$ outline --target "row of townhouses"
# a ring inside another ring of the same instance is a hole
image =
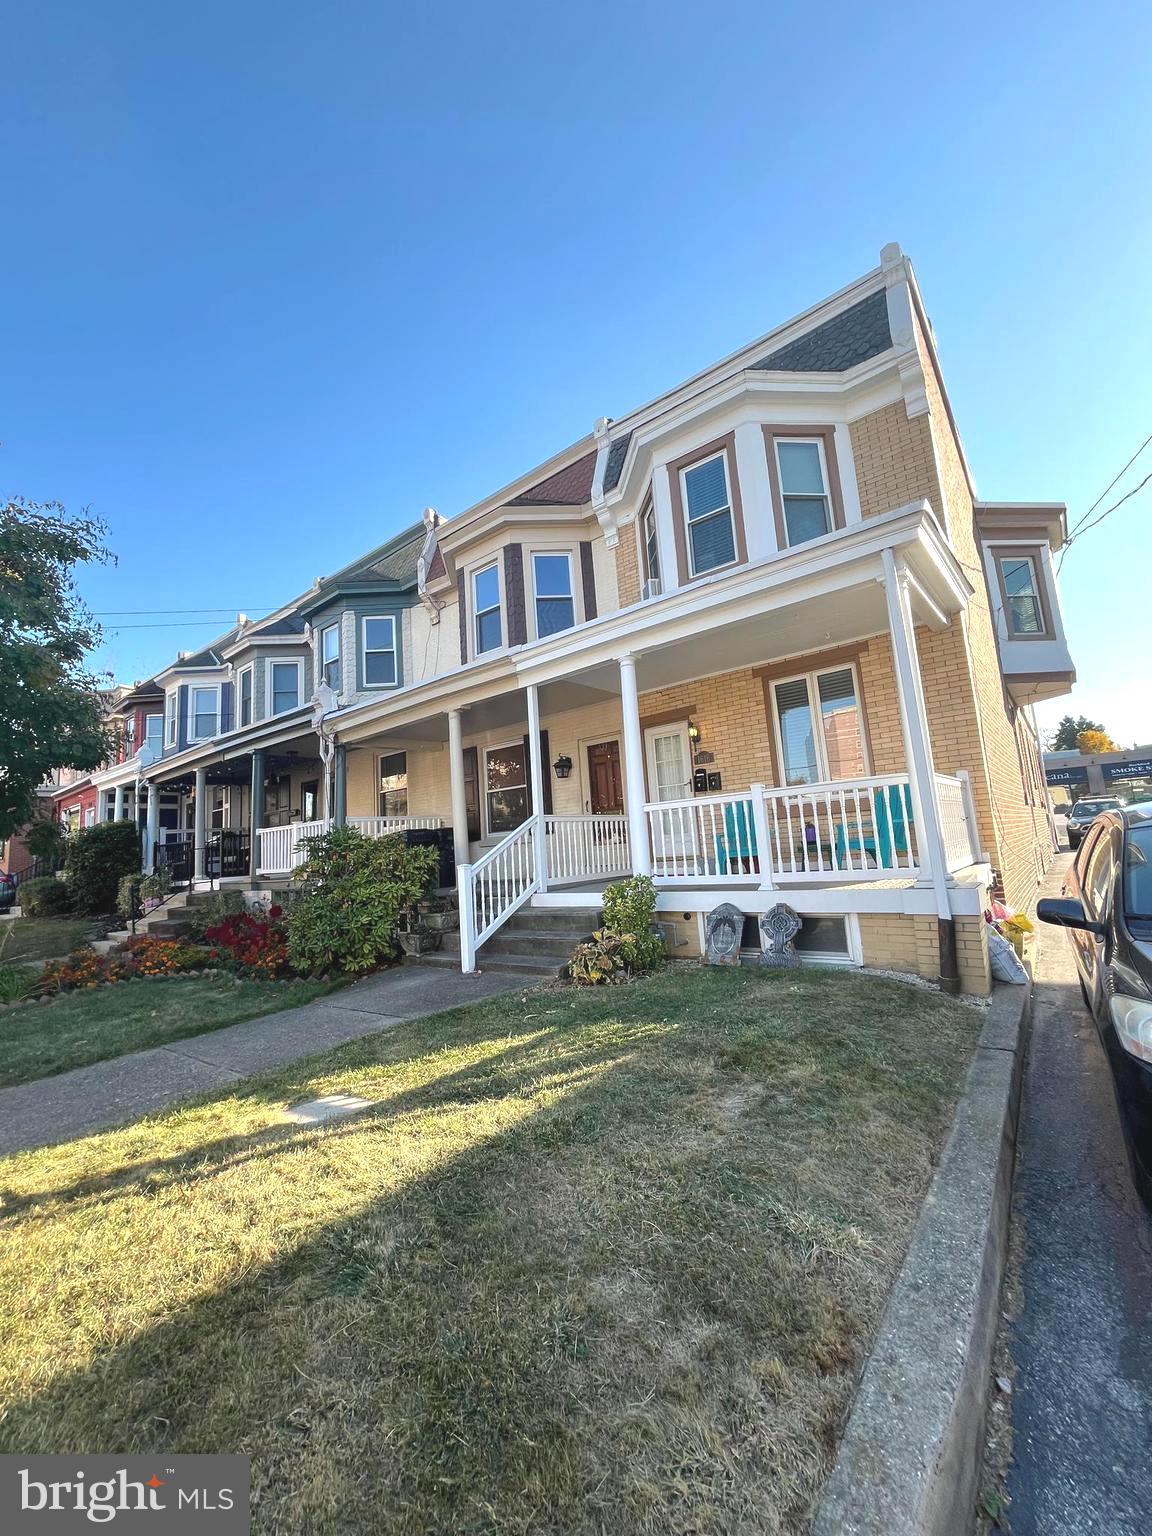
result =
[[[247,620],[123,694],[114,707],[123,731],[120,761],[56,797],[62,813],[129,818],[140,822],[149,861],[187,858],[195,877],[266,891],[288,882],[305,837],[336,822],[372,833],[439,833],[447,880],[460,888],[463,968],[482,967],[485,944],[522,903],[594,911],[605,883],[629,872],[652,874],[672,954],[699,954],[705,914],[726,900],[746,914],[746,943],[756,945],[757,916],[783,899],[804,918],[801,951],[823,959],[907,969],[977,993],[989,987],[984,912],[991,890],[1015,908],[1029,902],[1054,848],[1032,702],[1067,692],[1073,681],[1052,560],[1067,532],[1063,505],[978,500],[912,269],[899,247],[884,248],[879,269],[622,419],[600,419],[591,434],[449,520],[434,513],[258,621]]]

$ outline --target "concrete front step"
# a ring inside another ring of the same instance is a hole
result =
[[[476,964],[478,970],[523,976],[527,982],[558,978],[562,969],[559,963],[550,965],[531,955],[521,954],[489,954],[489,946],[485,945],[478,955]],[[443,950],[406,958],[405,965],[459,969],[460,963],[459,953]]]
[[[539,955],[542,960],[554,960],[559,964],[567,961],[575,947],[589,937],[589,931],[564,933],[552,931],[538,932],[515,930],[508,924],[486,942],[480,951],[481,955],[530,953]],[[458,930],[444,934],[440,953],[449,953],[458,956],[460,951],[460,936]]]

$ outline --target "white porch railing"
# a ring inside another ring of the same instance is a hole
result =
[[[763,786],[742,793],[647,803],[645,809],[654,879],[663,884],[695,883],[720,877],[758,886],[761,878],[760,851],[764,839],[757,837],[757,798],[763,794]]]
[[[980,856],[978,837],[968,791],[969,787],[961,777],[938,774],[936,776],[937,799],[940,815],[941,836],[944,848],[946,871],[951,873],[977,862]]]
[[[476,951],[540,886],[536,861],[536,831],[538,818],[532,817],[510,833],[473,864],[457,866],[461,968],[466,974],[474,971]]]
[[[802,883],[918,876],[923,867],[908,774],[899,774],[766,791],[766,811],[769,830],[769,858],[774,876]]]
[[[580,815],[568,816],[546,815],[544,819],[546,840],[547,876],[550,884],[575,883],[604,876],[628,876],[632,868],[630,853],[627,817],[623,815]]]
[[[257,852],[256,873],[262,875],[289,873],[305,861],[304,851],[300,846],[303,839],[323,834],[332,829],[334,822],[331,818],[306,822],[293,822],[283,826],[259,829],[257,833]],[[346,824],[371,837],[380,837],[410,830],[437,829],[443,825],[442,818],[434,816],[400,816],[396,817],[349,817]]]

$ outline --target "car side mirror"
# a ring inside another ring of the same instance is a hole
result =
[[[1080,901],[1073,898],[1044,898],[1037,903],[1037,919],[1045,923],[1088,932],[1102,939],[1108,938],[1108,925],[1089,919]]]

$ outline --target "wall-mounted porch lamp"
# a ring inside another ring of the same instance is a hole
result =
[[[565,780],[569,777],[573,766],[572,759],[568,756],[563,754],[558,757],[553,765],[554,771],[558,779]]]

